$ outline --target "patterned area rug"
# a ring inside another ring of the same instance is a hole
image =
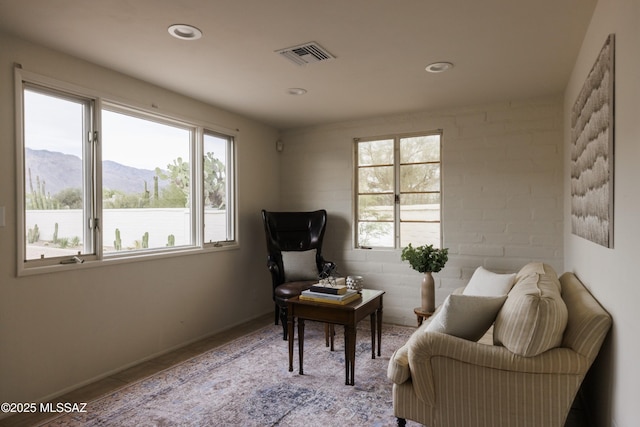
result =
[[[393,352],[407,340],[415,328],[389,325],[383,325],[382,355],[372,361],[370,332],[367,321],[362,321],[357,332],[355,386],[345,386],[344,349],[344,328],[336,327],[335,351],[331,352],[325,345],[323,324],[306,321],[304,361],[304,375],[298,375],[297,339],[295,345],[294,372],[288,372],[288,343],[282,340],[280,326],[268,326],[89,403],[86,413],[65,415],[49,422],[47,426],[320,426],[392,426],[397,424],[392,412],[391,382],[386,378],[387,365]]]

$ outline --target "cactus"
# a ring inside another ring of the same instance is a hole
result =
[[[154,192],[153,202],[153,206],[155,207],[159,206],[159,180],[157,175],[153,177],[154,181],[154,189],[153,194]]]
[[[175,246],[175,236],[172,234],[171,233],[168,237],[168,241],[167,245],[168,247],[172,247]]]
[[[36,176],[36,182],[35,189],[33,182],[30,167],[28,170],[28,177],[30,193],[27,203],[27,208],[39,210],[48,209],[59,209],[59,203],[51,198],[50,194],[46,192],[46,184],[44,180],[41,181],[39,176]]]
[[[114,246],[115,250],[120,251],[122,248],[120,233],[120,231],[117,227],[115,231],[116,239],[114,242]]]
[[[53,238],[53,242],[54,244],[58,243],[58,224],[56,221],[54,228]]]
[[[142,238],[142,248],[148,248],[149,234],[148,232],[145,232]]]
[[[144,191],[142,195],[142,199],[139,202],[139,207],[143,208],[148,207],[149,207],[150,203],[150,191],[148,190],[148,186],[147,181],[144,181]]]
[[[39,229],[36,223],[34,227],[29,229],[28,232],[27,239],[28,237],[28,243],[32,244],[38,241],[40,236],[39,235]]]

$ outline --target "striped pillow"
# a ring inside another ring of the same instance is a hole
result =
[[[554,270],[548,265],[540,263],[532,263],[525,266],[518,274],[516,278],[516,283],[510,292],[506,301],[497,316],[494,326],[494,344],[502,345],[514,353],[526,357],[533,357],[561,344],[568,317],[567,308],[561,296],[561,290],[560,283]]]

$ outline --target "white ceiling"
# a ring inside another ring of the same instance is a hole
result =
[[[0,30],[167,88],[282,129],[407,112],[527,98],[562,93],[597,0],[19,0],[0,0]],[[335,60],[297,67],[273,51],[314,40],[336,56]],[[193,24],[204,32],[203,37],[195,42],[171,38],[166,29],[175,23]],[[453,61],[454,69],[442,74],[425,73],[424,67],[434,61]],[[306,96],[287,95],[288,87],[307,88]]]

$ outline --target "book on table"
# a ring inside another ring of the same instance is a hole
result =
[[[344,294],[338,295],[330,294],[319,292],[314,292],[310,290],[307,290],[302,292],[299,298],[301,300],[307,301],[322,302],[342,305],[347,304],[361,297],[361,295],[355,290],[347,290]]]
[[[310,291],[314,292],[330,294],[337,295],[344,295],[347,290],[347,285],[327,285],[318,283],[311,286]]]

